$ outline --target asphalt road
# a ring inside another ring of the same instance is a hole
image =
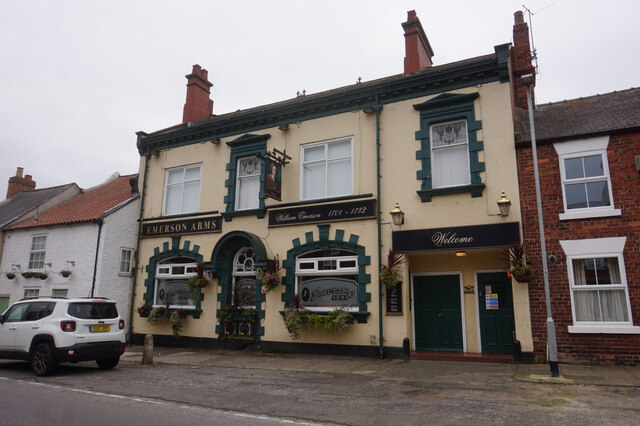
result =
[[[478,365],[478,370],[464,373],[447,368],[447,363],[432,363],[422,374],[402,375],[403,364],[396,365],[393,373],[326,373],[168,364],[143,365],[124,361],[113,371],[100,371],[91,363],[61,366],[57,376],[36,379],[25,363],[2,361],[0,365],[0,411],[28,421],[12,423],[3,418],[3,424],[151,424],[155,425],[242,424],[276,424],[280,423],[369,425],[480,424],[522,424],[529,425],[574,424],[640,424],[640,389],[632,387],[531,383],[516,380],[494,364]]]

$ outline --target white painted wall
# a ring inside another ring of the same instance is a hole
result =
[[[91,292],[98,233],[98,224],[78,224],[5,231],[3,256],[0,262],[0,296],[9,296],[12,303],[23,298],[25,289],[30,288],[38,288],[40,296],[50,296],[53,289],[68,289],[68,297],[88,297]],[[134,248],[136,235],[136,220],[138,212],[138,199],[106,217],[103,225],[98,258],[98,270],[94,295],[116,300],[121,316],[128,321],[131,284],[131,276],[118,276],[121,247]],[[32,235],[47,235],[45,262],[52,265],[45,268],[48,273],[48,278],[44,280],[37,278],[25,278],[18,274],[13,280],[9,280],[5,273],[11,270],[13,264],[20,264],[22,271],[27,269]],[[70,267],[72,274],[66,279],[58,273],[67,267],[67,261],[74,261],[76,266]]]

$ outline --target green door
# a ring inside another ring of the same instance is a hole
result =
[[[460,297],[460,279],[458,275],[445,275],[441,276],[414,276],[414,309],[416,350],[463,351],[462,333],[462,321]]]
[[[515,329],[513,308],[512,285],[511,280],[506,273],[500,272],[498,273],[478,273],[478,280],[479,313],[482,353],[512,353],[513,333]]]

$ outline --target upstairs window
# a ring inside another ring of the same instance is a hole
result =
[[[123,248],[121,251],[119,270],[119,273],[125,275],[130,275],[131,273],[132,261],[132,257],[133,249]]]
[[[201,164],[189,166],[167,169],[165,179],[164,198],[163,215],[169,215],[198,212],[199,208],[201,180]]]
[[[353,191],[352,137],[301,146],[301,199],[306,200],[351,195]]]
[[[255,209],[259,208],[260,200],[259,196],[260,192],[261,160],[254,156],[238,159],[237,169],[236,192],[235,203],[236,201],[235,209],[240,210]]]
[[[46,245],[47,235],[39,235],[37,236],[32,236],[28,266],[28,269],[44,269],[44,264],[46,251]]]
[[[614,210],[611,183],[609,174],[607,154],[608,136],[590,139],[556,143],[554,146],[558,154],[563,196],[564,212],[560,215],[560,219],[571,219],[620,215],[620,210]]]
[[[465,120],[459,120],[445,123],[440,123],[430,126],[431,142],[432,182],[433,188],[440,188],[465,185],[470,185],[469,156],[467,126]]]

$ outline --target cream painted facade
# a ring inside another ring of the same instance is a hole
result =
[[[221,262],[227,243],[243,238],[258,251],[263,247],[267,260],[279,259],[285,283],[255,304],[260,316],[256,344],[265,349],[314,351],[319,346],[335,352],[402,354],[403,340],[409,339],[411,348],[416,350],[416,332],[421,326],[416,324],[414,284],[417,276],[459,276],[459,293],[463,340],[461,352],[483,352],[480,316],[481,292],[488,287],[478,284],[479,273],[505,273],[504,244],[465,247],[466,257],[455,257],[456,249],[428,250],[407,250],[407,262],[403,270],[402,313],[386,313],[386,290],[379,284],[379,270],[393,244],[394,233],[456,227],[481,227],[520,223],[520,212],[509,86],[504,53],[509,46],[497,46],[496,54],[478,58],[473,64],[479,71],[452,83],[445,76],[456,69],[397,76],[249,110],[241,111],[140,136],[138,146],[141,155],[140,170],[143,192],[140,226],[222,216],[219,232],[170,234],[161,236],[140,236],[133,307],[149,303],[157,261],[174,248],[197,254],[214,277],[202,291],[198,318],[186,317],[179,338],[171,337],[172,331],[166,319],[154,326],[133,311],[133,333],[138,339],[147,334],[161,335],[168,344],[219,345],[218,310],[227,304],[223,281],[229,279]],[[300,340],[291,340],[281,315],[290,305],[296,257],[304,255],[304,247],[315,250],[327,243],[359,248],[358,275],[359,301],[359,318],[342,333],[330,334],[303,329]],[[421,109],[437,109],[451,102],[469,104],[474,120],[482,125],[473,130],[482,147],[470,162],[484,165],[477,175],[483,185],[479,195],[472,196],[469,191],[433,194],[427,202],[423,197],[424,167],[418,133],[427,131]],[[235,188],[234,149],[244,146],[243,138],[262,140],[268,153],[275,149],[290,156],[290,162],[282,167],[282,201],[267,198],[260,190],[263,205],[248,214],[241,214],[233,208],[234,195],[229,202],[230,186]],[[351,194],[335,198],[302,200],[302,148],[308,144],[351,137]],[[195,213],[163,217],[167,169],[201,164],[199,207]],[[294,209],[324,207],[373,201],[377,210],[371,217],[349,220],[344,215],[337,219],[324,214],[319,221],[269,227],[269,213]],[[524,352],[532,351],[527,284],[512,282],[514,330]],[[497,203],[503,191],[512,202],[508,217],[501,217]],[[389,213],[397,202],[405,214],[403,225],[394,225]],[[435,90],[426,83],[442,80],[441,90]]]

